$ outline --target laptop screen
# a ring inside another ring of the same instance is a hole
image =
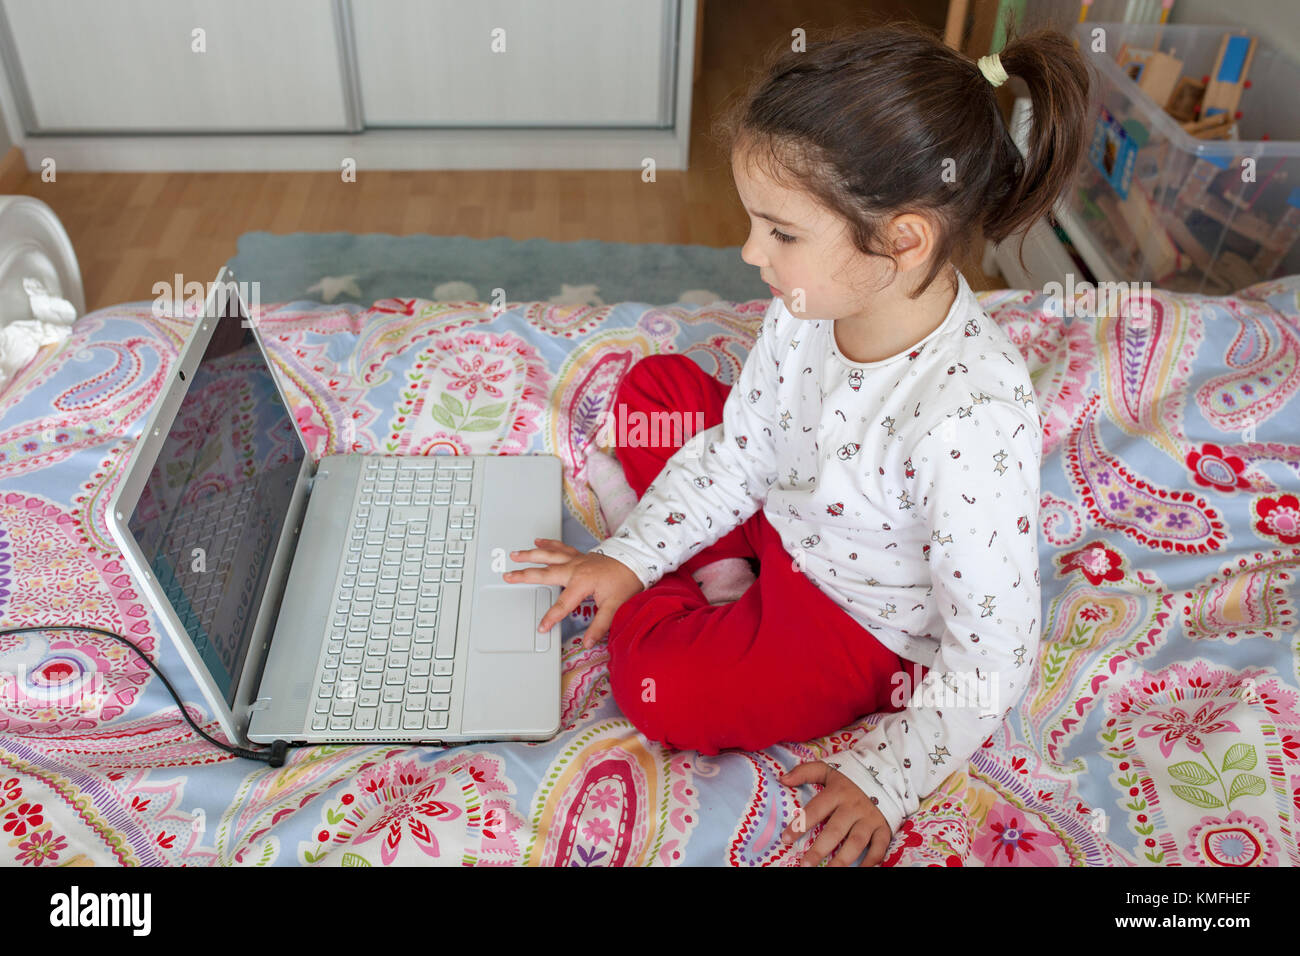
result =
[[[266,586],[274,551],[288,514],[294,486],[305,452],[252,332],[234,318],[223,318],[219,323],[195,372],[128,525],[142,553],[220,691],[232,706]]]

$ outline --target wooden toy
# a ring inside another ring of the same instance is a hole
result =
[[[1194,163],[1175,198],[1174,211],[1177,218],[1186,218],[1192,208],[1198,207],[1205,197],[1210,186],[1221,170],[1218,166],[1203,158],[1198,158]]]
[[[1111,194],[1098,194],[1096,204],[1102,214],[1110,225],[1120,246],[1126,249],[1138,249],[1138,241],[1120,212],[1118,204]]]
[[[1242,158],[1260,152],[1252,143],[1241,152],[1190,148],[1185,140],[1122,118],[1134,111],[1102,106],[1089,151],[1091,180],[1085,177],[1082,211],[1096,239],[1112,251],[1112,263],[1171,287],[1219,295],[1257,282],[1286,269],[1295,272],[1297,246],[1300,242],[1300,188],[1291,189],[1278,217],[1278,196],[1289,188],[1286,156],[1254,174]],[[1121,47],[1115,61],[1137,86],[1179,123],[1185,133],[1203,140],[1240,140],[1240,106],[1258,44],[1257,38],[1237,31],[1223,34],[1210,72],[1198,78],[1180,76],[1184,64],[1173,49],[1162,51],[1158,35],[1151,48]],[[1098,178],[1112,187],[1097,193]],[[1080,18],[1086,20],[1090,4],[1084,3]],[[1170,156],[1173,148],[1180,152],[1176,162]]]
[[[1166,226],[1172,239],[1176,242],[1181,252],[1199,269],[1203,272],[1208,272],[1213,264],[1213,258],[1211,254],[1193,235],[1180,218],[1172,217],[1166,221]]]
[[[1088,152],[1089,162],[1122,198],[1129,192],[1129,185],[1136,162],[1138,150],[1149,141],[1149,133],[1141,123],[1131,118],[1122,123],[1103,105],[1099,110],[1098,118]]]
[[[1269,236],[1269,241],[1262,244],[1252,263],[1262,277],[1266,278],[1270,277],[1300,236],[1300,187],[1292,190],[1287,200],[1287,208]]]
[[[1207,140],[1235,140],[1239,138],[1237,124],[1233,121],[1212,126],[1194,134],[1197,138]]]
[[[1151,200],[1138,183],[1133,183],[1126,198],[1118,204],[1118,210],[1134,236],[1153,277],[1157,281],[1184,267],[1183,259],[1157,216]]]
[[[1221,279],[1229,289],[1235,290],[1247,287],[1259,281],[1261,277],[1254,267],[1241,256],[1230,250],[1221,250],[1215,264],[1214,271],[1217,277]]]
[[[1228,127],[1232,125],[1232,115],[1225,112],[1216,114],[1209,117],[1182,123],[1182,128],[1187,132],[1199,138],[1213,139],[1222,138]]]
[[[1197,112],[1200,108],[1206,88],[1204,84],[1185,76],[1179,81],[1165,106],[1166,112],[1180,122],[1191,122],[1195,120]]]
[[[1182,71],[1183,61],[1169,54],[1154,50],[1139,50],[1125,46],[1120,51],[1119,64],[1147,95],[1163,109],[1166,105],[1175,89]]]
[[[1170,138],[1162,137],[1143,151],[1143,155],[1139,157],[1139,168],[1144,165],[1148,156],[1156,174],[1149,184],[1151,195],[1164,195],[1166,190],[1170,190],[1179,173],[1178,164],[1169,160],[1170,152],[1173,147]]]
[[[1260,245],[1270,245],[1273,241],[1272,235],[1274,227],[1251,212],[1241,211],[1219,196],[1208,192],[1202,199],[1198,207],[1199,211],[1234,232]]]
[[[1223,39],[1207,84],[1201,106],[1201,117],[1207,118],[1220,113],[1235,115],[1257,44],[1255,37],[1242,34],[1226,34]]]
[[[1247,184],[1242,176],[1229,177],[1223,189],[1222,198],[1229,204],[1240,209],[1246,208],[1246,198]]]

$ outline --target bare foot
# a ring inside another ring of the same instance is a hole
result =
[[[711,605],[729,603],[740,598],[757,579],[749,559],[741,557],[721,558],[694,571],[693,577]]]

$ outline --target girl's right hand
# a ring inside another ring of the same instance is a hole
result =
[[[546,568],[533,568],[504,572],[505,581],[562,586],[563,590],[558,600],[544,615],[538,628],[539,632],[548,630],[574,610],[588,596],[594,597],[598,609],[582,638],[584,648],[591,648],[606,636],[614,614],[624,601],[644,589],[638,576],[620,561],[599,553],[583,553],[559,540],[537,538],[535,548],[511,552],[509,557],[518,562],[533,562],[547,564]]]

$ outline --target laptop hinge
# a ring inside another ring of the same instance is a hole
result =
[[[309,499],[314,489],[317,479],[329,477],[329,472],[320,468],[319,463],[314,462],[305,484],[305,497]]]
[[[270,697],[258,697],[256,692],[261,686],[271,641],[279,615],[290,568],[296,552],[311,490],[318,468],[315,462],[306,457],[298,480],[303,490],[300,500],[296,494],[275,552],[272,557],[272,568],[277,570],[268,581],[254,627],[249,655],[256,654],[255,662],[248,672],[250,695],[248,711],[263,709],[267,704],[252,706],[257,701],[269,701]]]

